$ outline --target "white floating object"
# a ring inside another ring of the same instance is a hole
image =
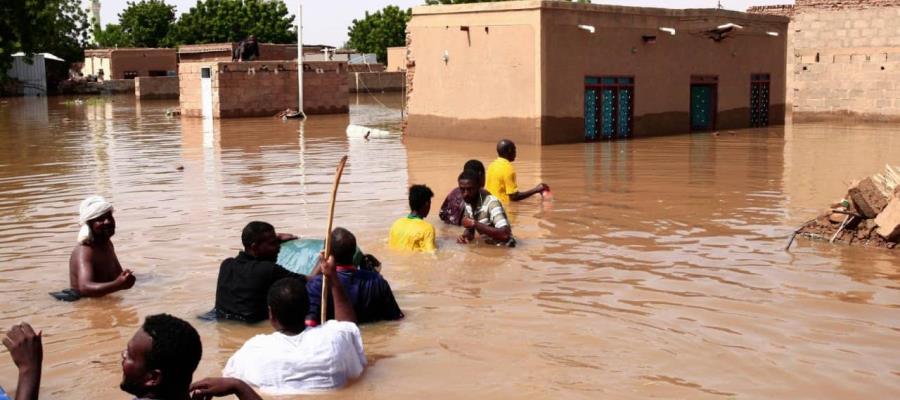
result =
[[[774,31],[770,31],[765,33],[768,35],[774,37],[778,37],[779,35],[779,33]]]
[[[669,27],[659,27],[659,31],[665,32],[668,33],[673,36],[676,35],[676,31],[675,28]]]
[[[377,138],[389,138],[397,135],[385,130],[350,124],[346,130],[347,137],[356,138],[370,139]]]
[[[577,27],[590,33],[595,33],[595,27],[592,25],[578,25]]]

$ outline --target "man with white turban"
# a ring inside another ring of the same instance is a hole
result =
[[[79,221],[80,229],[77,239],[78,243],[72,251],[69,262],[70,272],[70,292],[74,292],[74,297],[99,297],[117,291],[131,288],[135,282],[135,278],[131,270],[123,270],[116,256],[113,244],[110,239],[115,233],[115,220],[113,216],[113,206],[100,196],[90,196],[82,202],[79,209]]]

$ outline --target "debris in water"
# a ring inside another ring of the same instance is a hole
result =
[[[900,241],[900,168],[887,166],[885,172],[851,184],[846,197],[838,203],[833,204],[832,208],[805,224],[795,232],[788,244],[788,249],[793,241],[793,237],[797,235],[813,239],[858,246],[894,249]]]

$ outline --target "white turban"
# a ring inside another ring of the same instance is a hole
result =
[[[113,205],[100,196],[91,196],[82,201],[79,208],[79,223],[80,229],[78,235],[78,243],[87,244],[92,238],[91,228],[87,225],[88,221],[99,217],[108,212],[113,210]]]

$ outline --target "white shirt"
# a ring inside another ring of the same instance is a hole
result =
[[[264,392],[275,395],[294,394],[338,388],[345,385],[349,379],[355,379],[361,375],[366,364],[366,360],[359,329],[354,323],[330,320],[320,326],[306,329],[300,335],[288,336],[278,332],[266,335],[258,335],[248,340],[228,361],[223,371],[223,376],[237,378],[260,388]]]

